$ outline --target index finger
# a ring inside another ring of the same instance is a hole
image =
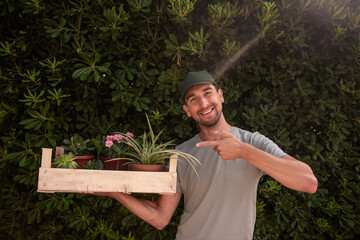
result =
[[[216,131],[216,134],[222,135],[223,137],[228,138],[234,138],[235,136],[228,131],[224,130],[219,130],[221,131]]]
[[[213,146],[217,146],[219,143],[219,141],[203,141],[205,142],[200,142],[196,144],[196,147],[200,147]]]

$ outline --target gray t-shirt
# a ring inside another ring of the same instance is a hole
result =
[[[204,141],[197,135],[178,146],[177,149],[197,157],[202,164],[195,167],[199,175],[199,179],[188,164],[184,160],[178,161],[178,177],[177,192],[181,192],[184,196],[184,211],[181,217],[176,240],[248,240],[252,239],[256,217],[256,199],[258,182],[260,178],[264,173],[254,166],[246,161],[240,158],[233,160],[222,160],[220,156],[214,151],[212,146],[196,148],[196,143]],[[279,157],[286,155],[277,145],[267,138],[259,133],[252,133],[233,126],[230,132],[243,142]]]

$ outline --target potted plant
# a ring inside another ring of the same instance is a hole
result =
[[[56,168],[62,168],[75,169],[79,168],[90,169],[102,169],[102,167],[96,165],[96,161],[94,160],[89,160],[85,166],[85,164],[83,165],[82,166],[77,163],[77,157],[72,154],[71,152],[67,154],[62,154],[56,155],[54,161],[52,162],[52,166]]]
[[[175,149],[169,149],[175,145],[173,140],[163,143],[157,143],[161,134],[162,134],[163,130],[156,136],[155,136],[150,123],[148,116],[146,115],[148,125],[149,129],[149,133],[144,132],[144,134],[137,140],[128,134],[120,133],[115,133],[123,138],[122,139],[121,143],[129,146],[132,151],[125,152],[124,154],[126,157],[115,158],[108,161],[113,161],[119,159],[125,159],[130,161],[129,168],[131,170],[138,170],[140,167],[140,172],[145,168],[151,168],[150,171],[154,171],[154,167],[161,171],[163,169],[165,160],[169,159],[173,155],[177,155],[182,157],[191,167],[195,172],[197,174],[194,164],[200,164],[199,160],[189,154],[180,151]]]
[[[100,152],[104,156],[100,157],[104,167],[104,169],[127,170],[128,166],[129,160],[124,159],[120,158],[123,157],[125,153],[125,152],[129,151],[129,146],[121,143],[123,139],[122,135],[116,134],[112,134],[114,135],[108,135],[105,140],[103,147],[106,147]],[[132,133],[128,132],[125,135],[129,137],[133,137],[134,135]]]
[[[64,139],[63,142],[65,145],[62,146],[65,150],[74,154],[76,158],[76,162],[80,165],[80,169],[87,165],[89,161],[90,161],[96,158],[95,157],[92,153],[95,149],[90,139],[85,139],[76,133],[74,136],[73,136],[69,139]]]
[[[64,168],[77,169],[79,166],[77,162],[76,161],[75,162],[76,158],[71,152],[67,154],[62,154],[55,156],[55,158],[53,162],[52,161],[52,166],[56,168]]]

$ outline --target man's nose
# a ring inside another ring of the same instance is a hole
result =
[[[201,107],[204,108],[206,108],[208,106],[208,102],[206,98],[201,98],[199,102]]]

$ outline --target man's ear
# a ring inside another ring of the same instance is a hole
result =
[[[224,103],[223,91],[220,89],[219,88],[218,93],[220,97],[221,103]]]
[[[183,107],[184,111],[186,112],[188,117],[191,117],[191,114],[187,106],[184,104]]]

